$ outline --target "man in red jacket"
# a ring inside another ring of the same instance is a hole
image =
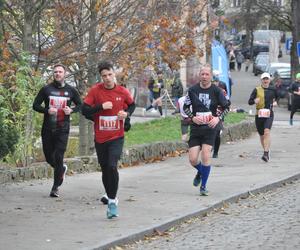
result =
[[[108,62],[101,62],[97,68],[102,79],[102,83],[97,83],[91,88],[86,97],[82,109],[83,115],[93,117],[95,136],[95,146],[99,163],[102,171],[102,180],[108,199],[107,218],[111,219],[118,216],[117,203],[117,198],[116,200],[119,180],[119,175],[117,165],[122,153],[124,141],[124,120],[130,116],[134,111],[135,107],[135,103],[128,90],[122,86],[115,83],[115,74],[112,63]]]

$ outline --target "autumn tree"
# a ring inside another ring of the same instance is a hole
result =
[[[177,2],[166,0],[161,1],[155,0],[150,1],[132,0],[125,1],[107,0],[94,0],[86,1],[80,0],[66,1],[56,0],[50,1],[44,0],[40,1],[32,0],[15,0],[4,2],[3,9],[1,16],[3,34],[7,34],[4,47],[18,60],[21,50],[29,51],[31,56],[31,66],[47,80],[49,68],[55,62],[65,63],[70,71],[70,81],[74,82],[83,97],[88,87],[98,80],[97,71],[97,65],[100,60],[108,59],[116,63],[117,67],[122,70],[122,80],[127,81],[141,72],[149,65],[157,65],[160,60],[165,63],[172,69],[178,69],[180,62],[192,55],[202,56],[202,51],[198,50],[199,46],[195,38],[202,33],[195,29],[203,23],[201,18],[207,2],[203,0],[191,1],[186,0]],[[91,145],[86,142],[91,142],[89,129],[86,128],[86,122],[81,117],[80,126],[82,147],[81,154],[89,154]],[[150,43],[156,45],[151,47]]]

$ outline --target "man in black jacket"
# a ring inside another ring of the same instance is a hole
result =
[[[64,82],[66,73],[66,69],[64,65],[60,64],[55,64],[53,72],[54,81],[42,88],[37,95],[33,104],[33,109],[38,112],[44,114],[43,124],[41,133],[43,150],[46,160],[54,169],[54,182],[50,193],[50,197],[59,197],[58,187],[62,185],[68,167],[63,162],[64,154],[66,150],[70,127],[70,117],[71,113],[77,112],[80,110],[81,100],[77,90]],[[70,107],[74,103],[75,107]]]
[[[220,88],[213,84],[212,83],[212,71],[210,65],[204,65],[200,71],[200,82],[189,89],[183,107],[184,111],[192,121],[191,126],[189,143],[189,160],[191,164],[197,171],[196,175],[193,182],[194,186],[200,186],[200,195],[204,196],[208,195],[206,184],[210,173],[211,165],[211,151],[214,144],[216,135],[219,130],[220,122],[225,114],[228,112],[230,103],[228,102]],[[217,112],[218,107],[222,108],[222,112]],[[200,156],[201,161],[198,160]]]

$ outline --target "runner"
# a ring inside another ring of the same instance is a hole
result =
[[[117,167],[118,160],[120,159],[123,148],[124,140],[124,119],[129,117],[134,112],[135,106],[134,101],[127,89],[115,83],[115,74],[112,63],[108,62],[101,62],[98,67],[99,73],[103,81],[102,83],[96,83],[91,89],[85,98],[82,110],[83,115],[89,117],[93,115],[95,135],[95,146],[99,163],[102,170],[102,180],[108,199],[107,218],[110,219],[118,216],[117,201],[117,195],[119,180],[119,175]]]
[[[299,108],[300,110],[300,73],[297,73],[296,75],[296,79],[294,83],[292,84],[291,89],[293,95],[292,98],[292,103],[290,117],[290,125],[293,125],[293,117],[295,113],[296,113]]]
[[[211,151],[214,144],[216,134],[219,128],[222,118],[228,110],[229,103],[224,96],[221,90],[216,85],[212,84],[212,71],[210,65],[205,65],[200,71],[200,83],[195,85],[189,89],[184,106],[184,111],[192,120],[189,143],[189,160],[192,166],[197,169],[197,173],[192,184],[195,186],[200,186],[200,195],[207,196],[208,192],[206,186],[211,168]],[[222,107],[224,111],[217,116],[217,109],[218,105]],[[201,156],[201,160],[199,163],[199,156]],[[192,111],[190,110],[190,106],[192,106]]]
[[[270,159],[270,132],[272,125],[274,117],[273,107],[278,105],[276,101],[277,97],[275,88],[270,87],[270,73],[263,73],[261,76],[261,85],[255,88],[252,92],[249,99],[248,104],[251,105],[256,104],[256,109],[255,122],[258,133],[260,137],[260,141],[263,149],[264,150],[263,155],[261,158],[263,161],[268,162]]]
[[[67,165],[63,163],[64,154],[66,150],[70,127],[70,114],[80,110],[81,100],[77,90],[64,82],[66,73],[66,69],[64,65],[60,64],[55,64],[53,73],[54,81],[41,89],[35,99],[33,105],[33,109],[38,112],[44,114],[44,119],[41,133],[43,150],[46,160],[54,169],[54,182],[50,193],[50,197],[59,197],[58,187],[62,185],[67,169]],[[71,107],[72,101],[76,106]],[[43,102],[45,106],[42,106]]]
[[[216,135],[214,144],[213,149],[213,153],[212,157],[214,158],[218,158],[218,153],[220,148],[221,140],[221,136],[223,127],[224,117],[223,117],[220,124],[219,128]],[[230,104],[229,96],[227,95],[227,91],[226,84],[218,79],[220,74],[219,71],[215,70],[213,72],[213,82],[216,86],[220,88],[225,97],[229,102],[229,106]],[[222,114],[223,110],[219,105],[217,109],[217,115],[220,111]]]

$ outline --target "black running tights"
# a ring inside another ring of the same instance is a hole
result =
[[[102,181],[107,195],[109,199],[115,199],[117,194],[119,181],[119,175],[117,165],[119,160],[121,156],[122,151],[124,142],[124,137],[102,143],[95,143],[96,152],[97,152],[98,161],[101,167],[102,173]]]
[[[51,165],[54,169],[54,182],[53,186],[57,187],[61,185],[62,183],[63,163],[64,154],[66,150],[68,139],[69,133],[65,131],[55,131],[44,129],[42,129],[42,133],[41,134],[42,140],[43,150],[47,163]]]

